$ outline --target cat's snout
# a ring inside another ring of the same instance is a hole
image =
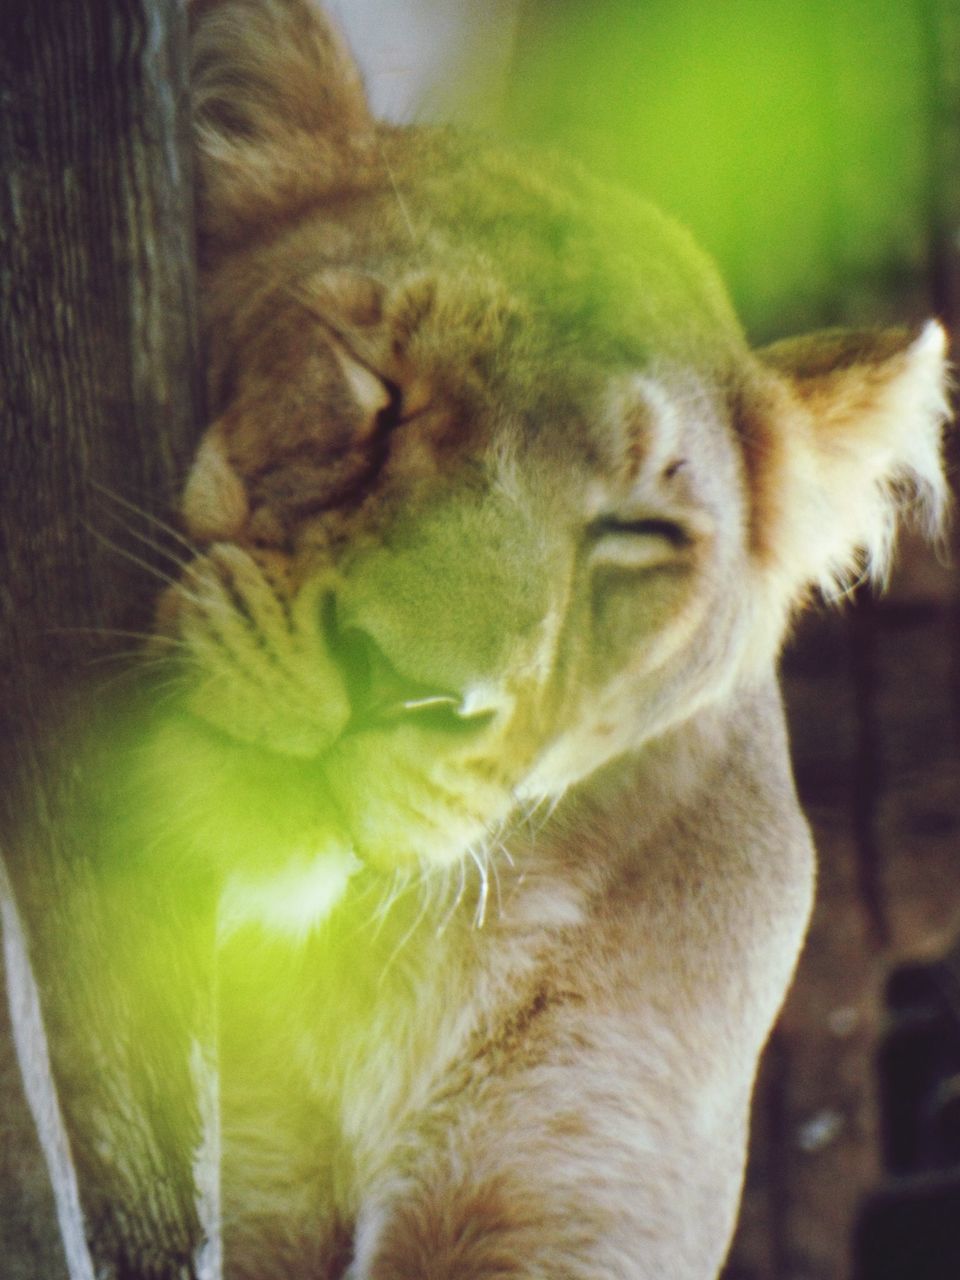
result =
[[[400,723],[416,724],[424,729],[454,733],[471,733],[486,726],[494,718],[495,710],[472,695],[406,676],[394,665],[371,634],[358,625],[341,626],[338,620],[336,600],[332,594],[325,598],[321,611],[321,625],[327,648],[342,676],[351,710],[347,732]]]

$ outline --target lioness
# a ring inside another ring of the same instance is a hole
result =
[[[387,127],[370,118],[357,72],[323,18],[303,0],[212,0],[193,9],[200,252],[212,415],[183,494],[187,563],[159,604],[155,652],[178,682],[138,760],[163,849],[218,878],[219,1100],[204,1149],[222,1183],[201,1205],[207,1235],[223,1239],[223,1273],[238,1280],[709,1280],[721,1267],[736,1218],[754,1068],[794,968],[811,904],[814,853],[792,784],[774,665],[791,617],[818,586],[831,594],[888,566],[898,512],[908,508],[935,529],[945,498],[939,451],[945,409],[943,332],[826,333],[750,352],[713,268],[684,232],[651,208],[559,161],[506,153],[442,131]]]

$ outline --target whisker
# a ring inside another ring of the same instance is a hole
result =
[[[474,917],[474,929],[481,930],[485,924],[489,887],[489,881],[487,864],[472,846],[468,851],[468,855],[475,864],[478,870],[480,880],[479,887],[478,901]]]
[[[391,878],[390,885],[384,892],[383,877],[376,874],[368,875],[362,888],[352,900],[354,907],[358,908],[357,917],[351,929],[351,938],[366,940],[370,937],[376,938],[382,930],[383,922],[397,900],[390,889],[396,885],[396,870]],[[376,902],[376,907],[366,912],[359,909],[372,900]],[[367,933],[373,921],[378,921],[371,935]]]
[[[151,694],[155,697],[158,704],[163,705],[171,703],[182,695],[185,687],[185,683],[182,677],[176,677],[161,684],[151,686]]]
[[[466,875],[465,858],[460,858],[458,862],[459,878],[458,889],[451,905],[445,914],[441,923],[438,927],[436,934],[438,938],[442,936],[459,907],[463,899],[466,886]]]
[[[184,687],[183,678],[178,676],[162,683],[151,681],[149,688],[149,694],[154,703],[163,703],[169,701],[175,693],[180,692]],[[105,694],[123,685],[125,681],[138,679],[143,674],[131,666],[128,666],[99,683],[98,688],[100,693]]]
[[[533,825],[532,818],[537,809],[542,802],[542,798],[534,801],[528,800],[521,800],[513,789],[512,793],[516,806],[516,817],[512,830],[518,831],[521,825],[525,828],[527,839],[532,843],[536,838],[536,832]]]
[[[523,820],[529,841],[534,844],[552,818],[563,797],[561,793],[555,796],[543,795],[528,804]],[[541,814],[538,821],[534,821],[538,814]]]
[[[182,642],[173,637],[154,633],[104,627],[60,627],[44,629],[42,634],[50,636],[61,635],[88,635],[106,638],[122,638],[138,640],[147,643],[158,642],[170,645],[171,647],[182,646]]]
[[[425,893],[421,891],[421,901],[420,908],[411,924],[396,945],[382,968],[378,981],[378,989],[382,986],[389,971],[398,957],[419,928],[431,905],[432,895],[429,890]],[[416,883],[420,884],[421,890],[428,882],[428,876],[422,871]]]
[[[538,830],[538,835],[542,832],[544,828],[553,817],[562,800],[563,796],[559,794],[550,798],[549,802],[540,827]]]
[[[142,650],[135,649],[131,650],[127,649],[91,657],[85,661],[85,665],[89,667],[108,665],[112,663],[128,663],[138,671],[163,668],[168,665],[165,659],[147,657]]]
[[[196,562],[202,558],[201,550],[179,536],[173,528],[146,512],[141,512],[142,516],[156,524],[161,533],[165,533],[174,538],[189,552],[189,558],[184,557],[158,539],[139,529],[131,522],[124,521],[119,524],[123,532],[152,550],[175,567],[183,577],[197,576]],[[123,502],[124,506],[135,512],[131,504]],[[116,513],[109,513],[116,518]]]
[[[497,905],[497,920],[503,920],[503,903],[501,883],[497,862],[495,857],[488,858],[490,869],[492,871],[496,891]]]
[[[88,533],[104,546],[122,558],[142,569],[153,577],[167,585],[177,587],[181,585],[178,580],[129,550],[114,542],[104,534],[88,523],[84,521],[83,526]]]
[[[369,920],[373,915],[365,916],[361,908],[372,898],[377,889],[376,881],[367,874],[356,878],[357,889],[353,893],[351,898],[353,906],[357,909],[358,920],[354,921],[350,934],[352,938],[357,937],[362,930],[366,930]]]
[[[124,524],[122,528],[127,535],[135,539],[158,554],[185,574],[190,574],[193,570],[192,560],[183,558],[161,542],[131,525]]]
[[[379,140],[380,154],[395,197],[407,229],[413,247],[418,248],[418,242],[408,208],[399,189],[385,149],[381,138]]]
[[[179,543],[194,557],[200,553],[197,545],[184,535],[173,525],[97,481],[91,481],[91,487],[103,496],[135,515],[147,521]]]
[[[505,841],[506,832],[504,838],[490,835],[495,847],[502,855],[512,870],[516,870],[516,863]]]
[[[148,695],[153,700],[159,700],[169,687],[183,688],[187,681],[186,673],[180,669],[172,671],[167,658],[144,658],[141,650],[124,653],[114,653],[89,659],[84,665],[89,669],[106,668],[109,673],[95,677],[98,696],[103,696],[125,683],[145,682]],[[168,677],[161,681],[157,677],[157,673],[162,673]]]
[[[386,893],[380,905],[370,919],[377,921],[372,936],[375,940],[380,935],[387,917],[400,898],[404,895],[409,887],[409,872],[405,871],[400,868],[395,868]]]

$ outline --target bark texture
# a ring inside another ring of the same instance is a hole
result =
[[[16,892],[44,1002],[53,1057],[78,1166],[93,1168],[91,1128],[83,1123],[97,1108],[87,1093],[94,1061],[76,1014],[99,1001],[122,1023],[124,1002],[107,980],[96,991],[76,992],[79,949],[109,966],[119,954],[108,909],[97,915],[96,851],[76,840],[74,817],[83,789],[69,760],[70,725],[81,721],[95,739],[112,731],[109,712],[91,685],[101,661],[134,644],[115,632],[144,628],[162,539],[150,516],[169,512],[199,421],[184,11],[178,0],[4,0],[0,5],[0,482],[0,847]],[[4,1007],[0,1024],[0,1254],[8,1280],[53,1280],[64,1273],[50,1196],[10,1047]]]

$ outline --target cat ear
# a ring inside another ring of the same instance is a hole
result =
[[[753,500],[752,537],[755,553],[793,603],[816,585],[830,598],[864,577],[886,578],[900,515],[912,516],[931,537],[940,529],[948,497],[941,456],[941,436],[948,415],[946,337],[940,325],[931,321],[919,333],[901,329],[869,332],[829,331],[775,344],[758,352],[763,369],[775,376],[762,379],[760,395],[749,396],[742,426]]]
[[[314,4],[304,0],[194,0],[190,7],[193,117],[196,157],[200,235],[228,244],[269,220],[298,209],[332,189],[354,183],[375,134],[360,75],[343,42]]]

